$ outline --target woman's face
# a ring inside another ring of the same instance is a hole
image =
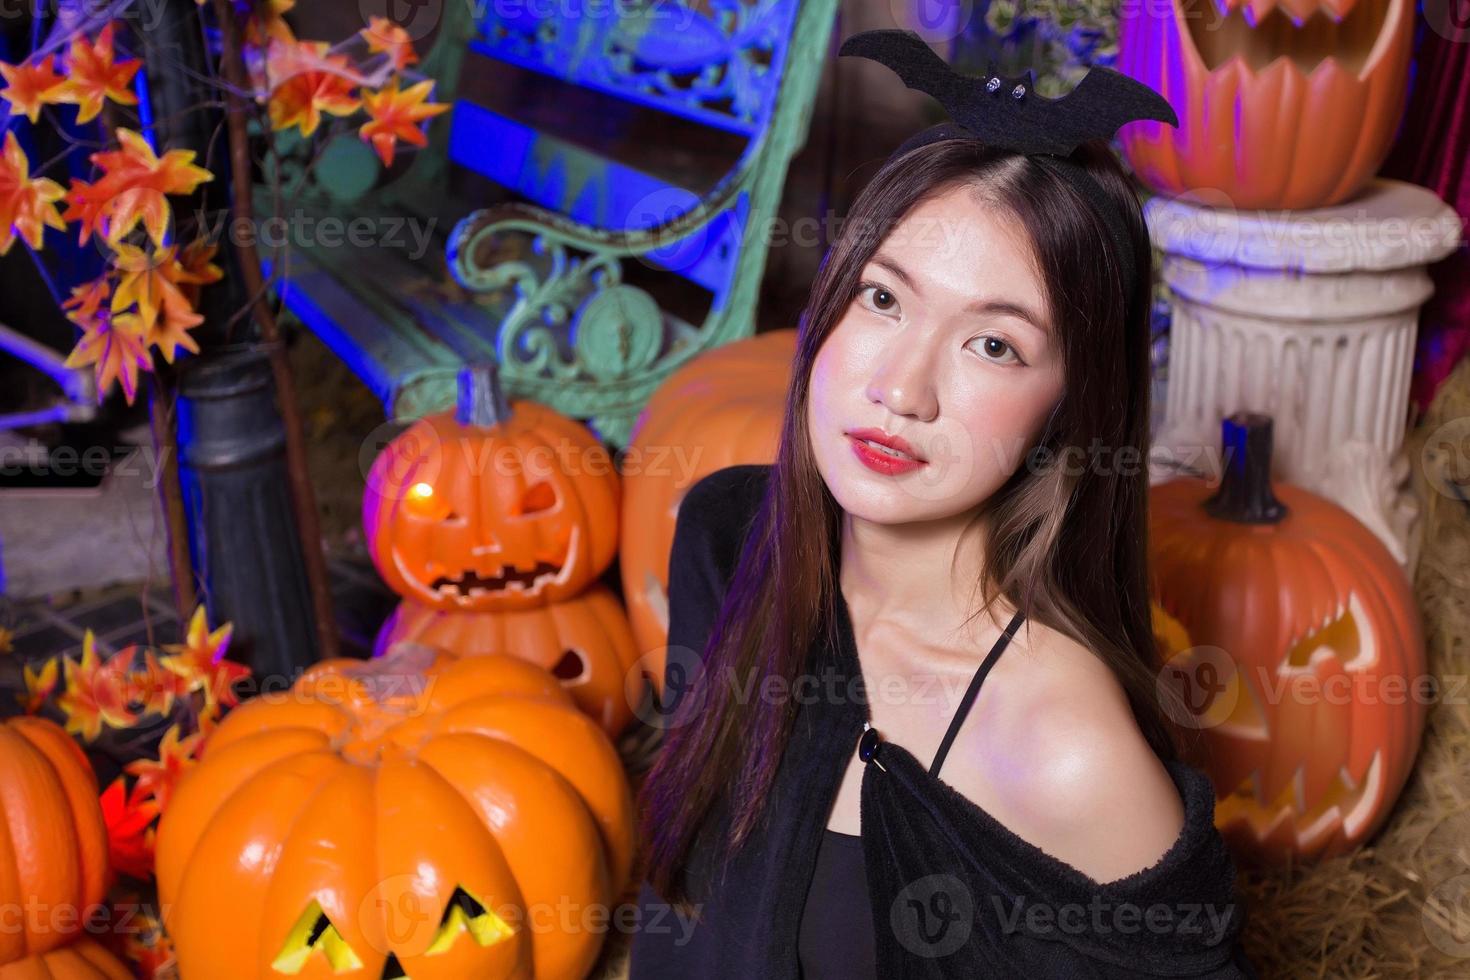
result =
[[[839,505],[853,516],[884,524],[941,519],[974,510],[1020,467],[1064,391],[1063,365],[1025,229],[980,199],[973,187],[959,185],[923,202],[897,225],[861,272],[859,291],[820,348],[813,364],[807,418],[816,464]],[[896,459],[863,444],[858,431],[901,439],[912,448],[912,455]]]

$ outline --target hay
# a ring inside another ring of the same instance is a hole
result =
[[[1314,865],[1271,869],[1241,868],[1241,889],[1249,910],[1244,943],[1264,977],[1470,977],[1470,704],[1470,641],[1470,506],[1442,489],[1447,480],[1470,486],[1470,472],[1464,472],[1470,440],[1470,361],[1464,361],[1442,388],[1422,423],[1409,433],[1406,444],[1415,491],[1423,506],[1421,521],[1422,549],[1414,587],[1424,623],[1429,671],[1441,681],[1440,696],[1430,705],[1421,753],[1390,820],[1371,843],[1357,852]],[[1458,452],[1436,452],[1447,436],[1459,436]]]

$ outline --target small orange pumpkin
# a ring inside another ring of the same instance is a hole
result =
[[[1168,644],[1185,650],[1171,661],[1191,713],[1187,726],[1200,730],[1205,752],[1199,763],[1212,777],[1217,793],[1216,823],[1240,856],[1272,862],[1333,856],[1363,844],[1382,826],[1409,774],[1419,747],[1425,716],[1425,664],[1421,623],[1406,576],[1382,542],[1343,508],[1298,487],[1270,483],[1271,417],[1240,412],[1224,421],[1228,467],[1218,487],[1194,478],[1175,479],[1151,489],[1151,551],[1156,594],[1165,612],[1177,621]]]
[[[620,481],[608,451],[584,426],[532,401],[506,401],[493,365],[465,369],[460,376],[460,398],[457,410],[423,417],[388,444],[376,458],[368,474],[362,517],[370,555],[384,581],[402,596],[441,610],[482,611],[530,608],[574,595],[598,578],[612,560],[617,548]]]
[[[325,661],[308,670],[286,694],[263,694],[233,710],[212,734],[204,759],[183,778],[157,830],[157,882],[183,976],[228,980],[293,976],[310,980],[367,980],[406,975],[421,980],[584,976],[595,960],[604,934],[578,917],[607,908],[629,879],[633,842],[634,801],[612,743],[545,671],[513,656],[490,656],[451,660],[406,643],[382,659]]]
[[[72,943],[35,956],[0,965],[0,980],[135,980],[133,971],[90,937],[83,936]]]
[[[622,546],[619,556],[622,587],[638,648],[658,652],[667,644],[667,588],[668,564],[679,504],[685,492],[702,477],[726,466],[775,461],[798,331],[783,328],[714,348],[681,366],[655,391],[636,421],[623,462]],[[646,664],[657,691],[663,692],[663,662]]]
[[[37,716],[17,716],[0,725],[0,853],[0,908],[17,910],[40,909],[44,913],[67,909],[65,917],[18,915],[0,933],[0,962],[7,963],[44,954],[64,945],[82,928],[84,918],[103,899],[109,880],[108,837],[99,800],[96,776],[80,747],[59,725]]]
[[[616,737],[626,727],[647,686],[642,673],[637,670],[638,652],[624,610],[608,587],[596,584],[580,595],[535,609],[477,613],[443,612],[405,599],[380,630],[375,646],[375,655],[382,655],[399,642],[413,642],[440,649],[455,657],[512,654],[550,671],[583,712],[597,722],[609,736]]]

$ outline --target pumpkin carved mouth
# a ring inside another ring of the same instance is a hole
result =
[[[1382,793],[1382,751],[1375,751],[1362,779],[1354,780],[1345,767],[1340,769],[1314,805],[1307,802],[1305,768],[1301,767],[1273,800],[1261,803],[1260,774],[1249,775],[1230,795],[1217,802],[1217,824],[1226,828],[1245,825],[1254,841],[1264,841],[1285,837],[1287,843],[1301,853],[1313,853],[1339,831],[1353,839],[1364,833]]]
[[[534,591],[546,582],[555,580],[564,566],[540,560],[533,567],[526,569],[516,566],[502,566],[498,574],[486,577],[473,570],[464,570],[458,577],[440,576],[430,583],[430,589],[441,595],[457,594],[461,597],[472,597],[488,592],[498,592],[517,587],[523,591]]]
[[[1237,58],[1252,77],[1272,67],[1279,61],[1292,64],[1303,76],[1311,76],[1327,60],[1338,70],[1362,78],[1396,0],[1179,0],[1180,15],[1187,26],[1187,37],[1202,65],[1211,73]]]

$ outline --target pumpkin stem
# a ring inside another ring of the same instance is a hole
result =
[[[1270,477],[1273,442],[1273,417],[1264,414],[1238,411],[1222,420],[1222,444],[1226,465],[1217,492],[1203,503],[1203,507],[1212,517],[1244,524],[1277,524],[1287,516],[1289,509],[1272,494]]]
[[[501,386],[496,363],[486,362],[468,365],[460,370],[458,377],[458,395],[455,419],[461,425],[489,428],[509,420],[511,416],[511,409]]]

